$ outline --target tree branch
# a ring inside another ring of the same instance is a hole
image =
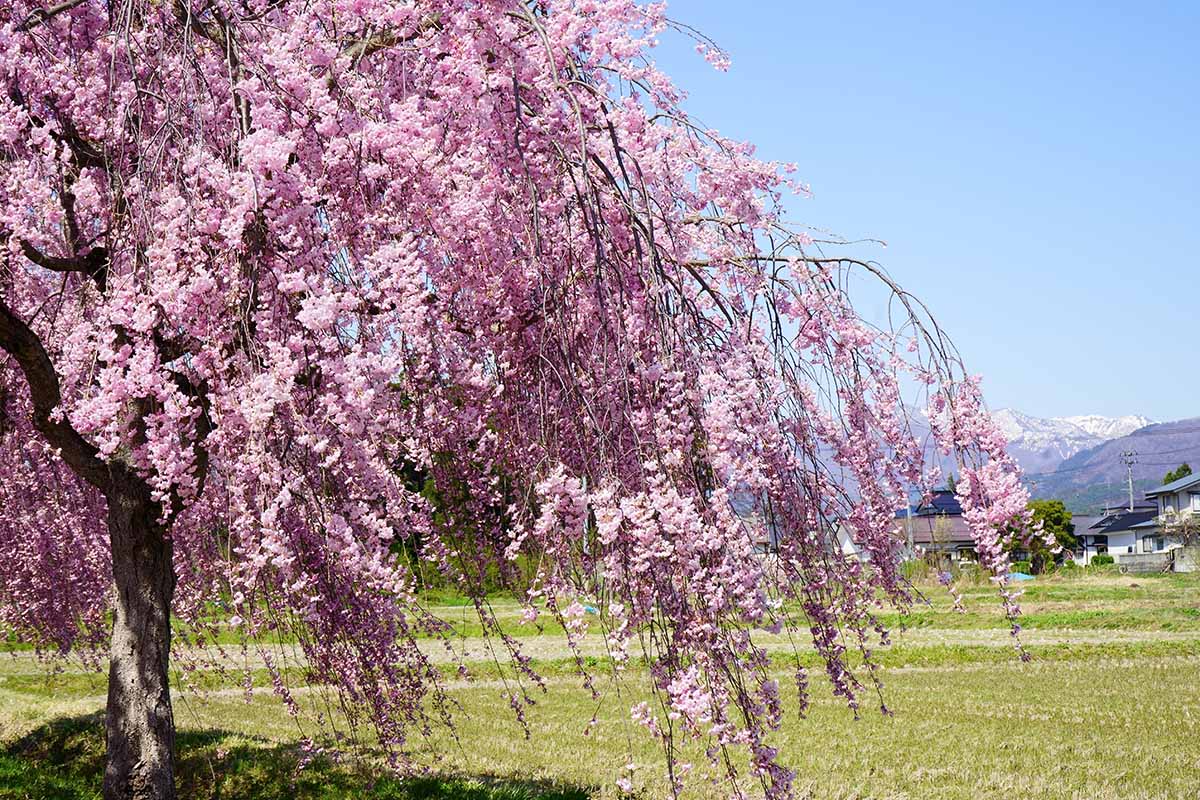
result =
[[[201,348],[201,343],[191,336],[183,334],[169,338],[156,329],[152,334],[154,345],[164,365],[169,364],[187,356],[196,354]]]
[[[384,30],[348,43],[342,50],[342,54],[350,57],[351,61],[355,64],[374,53],[401,43],[411,42],[427,31],[441,29],[440,14],[430,14],[422,19],[412,33],[403,37],[398,36],[394,31]]]
[[[102,150],[94,144],[85,139],[69,120],[61,116],[50,100],[44,100],[57,119],[59,130],[55,130],[35,111],[17,85],[13,84],[9,87],[8,94],[12,101],[25,109],[31,122],[38,126],[47,127],[49,133],[56,141],[66,145],[72,151],[77,167],[93,167],[106,170],[108,165]]]
[[[61,408],[62,399],[59,379],[52,362],[39,337],[0,299],[0,348],[16,360],[24,375],[29,388],[33,409],[33,422],[35,427],[52,446],[58,449],[61,457],[74,472],[102,491],[107,493],[112,484],[112,471],[119,468],[108,465],[100,458],[98,449],[79,434],[66,419]]]
[[[87,0],[66,0],[48,8],[39,8],[31,11],[21,23],[14,29],[18,32],[28,32],[48,21],[59,14],[83,4]]]
[[[188,0],[176,0],[174,4],[177,19],[196,33],[224,51],[230,80],[230,89],[238,119],[239,130],[244,137],[252,131],[252,123],[250,106],[243,95],[236,88],[242,74],[241,63],[233,27],[214,5],[211,9],[213,24],[206,23],[194,15]]]
[[[152,334],[154,344],[164,367],[171,369],[171,378],[182,394],[198,404],[200,412],[196,423],[195,438],[191,444],[196,472],[196,485],[195,496],[200,496],[203,492],[207,477],[210,461],[209,452],[203,444],[214,429],[211,413],[211,404],[208,385],[204,380],[194,381],[184,372],[185,365],[169,366],[174,362],[183,360],[199,351],[202,345],[192,337],[184,334],[169,339],[156,330]],[[182,511],[184,502],[178,491],[173,488],[168,509],[172,518],[177,517]]]
[[[173,371],[171,377],[181,393],[198,403],[200,412],[196,420],[195,438],[191,445],[193,453],[196,481],[195,498],[203,494],[209,468],[210,459],[208,450],[204,443],[214,428],[211,416],[211,404],[206,383],[202,380],[198,385],[180,371]],[[172,518],[178,517],[184,506],[184,501],[177,488],[172,488],[168,509]]]
[[[45,269],[59,273],[76,272],[84,274],[92,278],[102,293],[106,290],[108,252],[105,247],[93,247],[85,256],[70,258],[46,255],[27,241],[18,239],[18,243],[24,256],[33,263]],[[0,241],[6,241],[11,235],[3,232],[0,236]]]
[[[108,165],[102,149],[86,139],[70,121],[56,109],[53,109],[58,120],[62,132],[54,135],[68,146],[72,152],[78,167],[92,167],[107,170]]]

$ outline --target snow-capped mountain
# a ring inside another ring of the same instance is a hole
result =
[[[1001,409],[993,413],[993,417],[1010,443],[1010,451],[1028,474],[1052,471],[1063,461],[1080,452],[1112,439],[1126,435],[1153,422],[1142,415],[1130,415],[1114,418],[1092,415],[1055,418],[1039,418],[1010,409]]]
[[[1085,415],[1056,418],[1051,421],[1062,421],[1070,423],[1103,440],[1113,439],[1128,435],[1134,431],[1154,423],[1154,421],[1147,417],[1140,415],[1129,415],[1113,418],[1096,415]]]

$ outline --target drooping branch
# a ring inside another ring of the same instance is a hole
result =
[[[211,412],[211,403],[208,384],[203,380],[196,381],[189,377],[180,366],[172,368],[171,379],[181,393],[199,406],[199,414],[197,418],[194,437],[191,446],[194,460],[196,484],[194,492],[195,496],[202,495],[207,478],[210,457],[205,441],[214,428]],[[186,336],[166,337],[156,330],[153,335],[154,345],[164,365],[169,367],[174,362],[182,361],[200,350],[201,344]],[[184,499],[178,491],[172,490],[169,509],[172,517],[178,516],[184,505]]]
[[[49,355],[39,337],[0,299],[0,348],[14,358],[21,369],[29,387],[33,410],[34,426],[59,453],[65,462],[79,475],[105,493],[110,488],[113,469],[102,460],[96,447],[83,438],[66,419],[61,407],[62,399],[59,379]]]
[[[243,94],[236,87],[242,76],[242,65],[233,24],[215,7],[210,9],[213,22],[209,23],[195,16],[188,0],[176,0],[174,5],[176,18],[195,33],[206,39],[224,52],[229,75],[230,87],[237,116],[239,130],[242,136],[248,135],[252,129],[252,119],[250,106]]]

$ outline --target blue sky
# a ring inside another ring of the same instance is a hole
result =
[[[1200,359],[1196,335],[1200,273],[1200,3],[940,3],[672,0],[668,13],[715,39],[734,59],[729,73],[713,71],[679,35],[665,36],[654,58],[690,95],[685,107],[706,125],[758,145],[760,156],[796,162],[815,196],[788,202],[793,220],[837,232],[846,238],[875,237],[888,241],[887,249],[869,251],[900,283],[926,300],[958,345],[971,371],[983,374],[989,403],[1043,416],[1142,413],[1161,420],[1200,416]]]

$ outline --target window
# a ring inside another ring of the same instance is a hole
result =
[[[1152,537],[1147,536],[1142,539],[1142,553],[1150,553],[1154,551],[1154,543]]]
[[[1131,545],[1127,547],[1127,553],[1131,553],[1130,554],[1134,553],[1134,547],[1135,546]]]
[[[1191,510],[1194,512],[1200,512],[1200,492],[1190,492]]]
[[[1169,515],[1174,513],[1174,508],[1173,497],[1168,495],[1161,498],[1162,506],[1162,514]]]

